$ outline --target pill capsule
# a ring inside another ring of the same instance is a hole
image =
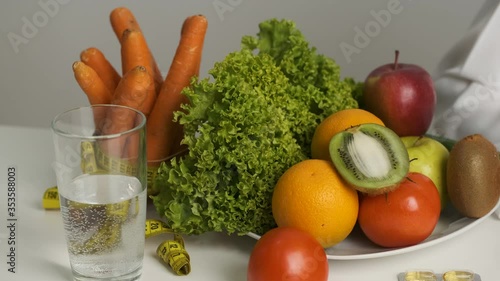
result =
[[[470,271],[464,270],[454,270],[452,271],[448,271],[443,274],[443,280],[446,281],[474,281],[474,273]]]
[[[436,275],[431,271],[408,271],[405,273],[405,277],[404,281],[436,281],[437,279]]]

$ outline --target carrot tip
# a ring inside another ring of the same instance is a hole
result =
[[[111,11],[111,15],[116,14],[118,14],[124,11],[129,11],[129,9],[123,6],[119,6],[121,7],[117,7]]]
[[[84,63],[80,61],[75,61],[72,65],[72,69],[75,70],[79,68]]]
[[[98,51],[96,47],[90,47],[86,48],[86,49],[81,52],[83,53],[94,53]]]
[[[90,56],[94,56],[99,51],[94,47],[90,47],[84,50],[80,53],[80,59],[84,62],[88,62]]]

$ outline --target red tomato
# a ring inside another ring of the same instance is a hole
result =
[[[425,175],[418,173],[409,173],[406,180],[405,178],[398,188],[386,194],[374,196],[364,196],[360,202],[358,221],[360,227],[366,236],[373,242],[384,247],[402,247],[414,245],[419,243],[426,239],[433,231],[439,219],[441,207],[439,194],[433,182]]]
[[[249,261],[247,275],[247,281],[274,281],[289,280],[312,281],[326,281],[328,277],[329,266],[325,251],[316,239],[308,233],[299,229],[290,227],[277,227],[264,234],[257,242],[251,254]]]

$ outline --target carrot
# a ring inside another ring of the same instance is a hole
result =
[[[152,87],[153,82],[145,67],[141,66],[137,66],[125,74],[118,85],[113,99],[112,104],[125,106],[140,110],[144,105],[147,99],[148,92]],[[134,114],[121,108],[114,108],[107,111],[107,114],[101,126],[101,131],[105,134],[113,134],[123,132],[132,129],[135,124]],[[126,137],[118,139],[110,140],[101,142],[101,149],[109,155],[112,156],[122,156],[125,149]]]
[[[156,98],[155,88],[155,84],[153,80],[149,74],[147,73],[146,73],[143,75],[148,74],[149,78],[144,77],[144,85],[140,85],[140,87],[145,86],[146,84],[146,80],[149,80],[147,86],[143,89],[145,96],[144,102],[136,108],[136,109],[140,111],[144,114],[146,118],[148,118],[153,108]],[[139,68],[144,68],[141,66],[139,66]],[[140,70],[148,72],[144,69],[145,70]],[[119,94],[114,94],[117,95],[121,95]],[[116,102],[120,102],[118,101],[113,101]]]
[[[123,157],[128,159],[130,160],[135,159],[139,156],[138,152],[140,148],[139,146],[142,138],[142,142],[146,141],[144,139],[145,135],[135,133],[128,136],[126,142],[125,146],[125,150],[123,152]],[[138,126],[141,120],[137,119],[135,119],[133,125],[133,127]]]
[[[181,29],[181,36],[186,33],[190,33],[191,32],[192,24],[192,19],[189,18],[184,21],[182,26]],[[198,78],[201,65],[201,51],[199,54],[200,58],[198,59],[197,60],[198,64],[196,67],[195,74]],[[194,15],[196,16],[191,16],[191,18],[197,17],[201,15]],[[205,27],[205,29],[204,33],[206,33],[206,28],[208,27]],[[189,36],[188,34],[187,36]]]
[[[125,7],[117,7],[111,11],[110,16],[110,22],[114,32],[120,42],[122,35],[125,30],[131,30],[142,31],[138,23],[135,18],[135,17],[129,9]]]
[[[166,159],[179,144],[174,143],[179,139],[178,135],[182,133],[182,125],[173,121],[173,116],[174,112],[179,110],[182,103],[187,102],[186,97],[180,92],[190,84],[190,79],[198,73],[200,64],[205,35],[208,25],[207,19],[202,15],[194,15],[185,19],[182,29],[179,43],[168,73],[163,83],[159,94],[147,122],[148,160],[152,161],[157,160]]]
[[[182,126],[178,124],[175,125],[176,131],[174,134],[176,138],[173,143],[172,149],[170,154],[180,156],[186,153],[187,153],[187,146],[181,144],[181,142],[184,137],[184,131]],[[192,21],[188,19],[188,20],[184,21],[181,31],[181,34],[188,32],[189,34],[191,27]],[[194,76],[198,77],[201,65],[201,52],[199,52],[199,59],[195,59],[198,63],[195,69]],[[187,103],[190,101],[188,101],[186,96],[182,95],[183,100],[182,103]],[[196,16],[191,16],[194,17]]]
[[[112,104],[125,106],[140,110],[144,105],[147,99],[148,90],[151,90],[152,80],[145,67],[141,66],[136,66],[124,75],[117,87],[112,103]],[[131,128],[131,122],[125,123],[121,123],[122,120],[115,118],[111,118],[112,124],[117,127],[105,133],[115,133],[122,130],[127,127]]]
[[[84,63],[80,61],[75,61],[72,66],[75,78],[80,87],[87,96],[88,100],[91,105],[100,104],[110,104],[112,96],[112,92],[107,88],[105,84],[94,69]]]
[[[128,72],[131,69],[139,65],[141,65],[145,67],[152,77],[154,77],[155,87],[154,97],[156,98],[156,94],[159,90],[163,81],[163,79],[159,71],[160,70],[155,69],[156,64],[152,56],[147,44],[145,37],[141,31],[126,29],[123,33],[121,41],[121,49],[122,71],[124,73]]]
[[[94,70],[94,69],[84,63],[80,61],[75,61],[72,66],[75,78],[80,87],[86,95],[88,100],[91,105],[102,104],[110,104],[112,97],[112,93],[106,86],[106,85]],[[102,121],[105,117],[105,112],[97,110],[93,112],[94,116],[94,122],[95,128],[98,128]]]
[[[161,83],[163,82],[163,78],[156,62],[143,36],[140,43],[134,44],[136,46],[141,46],[142,49],[131,48],[124,57],[122,54],[122,64],[126,64],[128,66],[121,68],[123,69],[122,73],[126,73],[131,67],[135,67],[137,65],[142,65],[148,68],[157,85],[156,94],[160,89]],[[124,35],[127,31],[134,31],[139,32],[142,36],[142,31],[135,17],[130,10],[124,7],[117,7],[110,14],[110,19],[111,25],[116,36],[121,45],[123,43]],[[143,62],[138,64],[133,64],[137,62],[136,53],[147,59],[147,63]],[[144,55],[147,50],[148,55]]]
[[[100,78],[104,82],[111,93],[113,93],[115,89],[121,78],[117,71],[115,69],[100,50],[94,47],[92,47],[85,50],[80,53],[80,57],[81,61],[95,70]]]

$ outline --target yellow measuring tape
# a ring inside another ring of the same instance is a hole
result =
[[[151,219],[147,219],[145,225],[145,238],[162,234],[174,234],[174,240],[166,240],[159,245],[156,251],[158,257],[164,262],[171,267],[174,272],[178,275],[186,275],[190,273],[191,269],[189,255],[185,249],[183,238],[178,234],[174,233],[165,223],[159,220]],[[104,154],[94,146],[94,143],[84,141],[81,145],[82,157],[81,168],[84,173],[94,174],[105,170],[104,167],[123,172],[130,172],[133,167],[116,159],[113,159]],[[106,245],[112,247],[120,241],[121,231],[121,227],[112,227],[108,224],[104,224],[99,230],[82,245],[76,245],[73,250],[77,252],[82,251],[89,252],[98,251],[96,245],[103,245],[102,241],[106,241]],[[115,219],[123,222],[131,216],[137,215],[139,211],[139,205],[135,202],[135,208],[130,215],[130,200],[121,203],[117,203],[106,207],[106,215]],[[43,195],[42,202],[43,208],[49,210],[56,210],[60,208],[59,196],[57,186],[47,188]],[[148,170],[148,184],[153,180],[150,178],[156,176],[156,171]]]
[[[59,197],[58,193],[57,186],[56,186],[49,188],[45,191],[43,195],[42,204],[43,208],[48,210],[53,209],[60,209]]]
[[[161,243],[158,247],[156,251],[157,255],[166,263],[170,265],[175,272],[179,275],[186,275],[190,273],[191,269],[190,263],[190,259],[189,255],[185,249],[183,240],[181,236],[172,232],[164,222],[162,221],[152,219],[148,219],[146,222],[146,227],[145,232],[146,238],[157,235],[165,233],[170,233],[174,234],[174,240],[167,240]]]

